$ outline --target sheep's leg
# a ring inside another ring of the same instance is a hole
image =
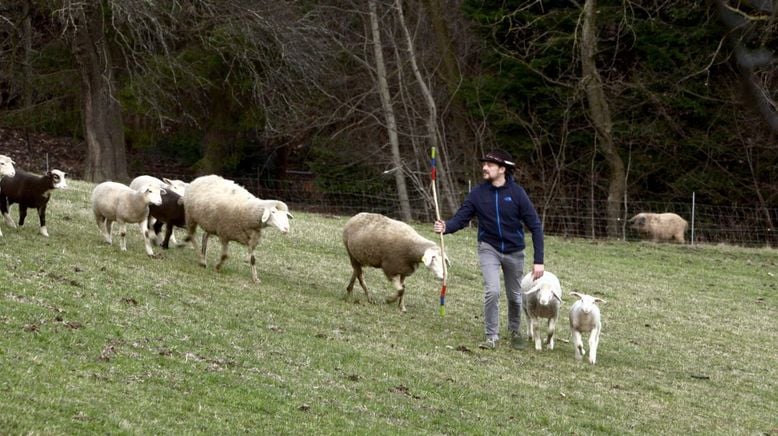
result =
[[[225,239],[221,239],[221,245],[222,247],[220,259],[215,268],[218,273],[224,263],[228,257],[228,247],[229,241]],[[207,240],[204,235],[203,241],[203,245],[204,249]],[[252,271],[252,279],[255,279],[254,275],[256,274],[255,268]]]
[[[527,311],[526,315],[527,321],[526,320],[527,328],[527,335],[529,339],[534,339],[534,328],[532,320],[532,318]]]
[[[539,320],[541,320],[537,317],[533,317],[529,320],[532,325],[532,338],[534,342],[536,351],[542,351],[542,341],[540,333]]]
[[[5,211],[3,214],[4,220],[7,225],[12,228],[16,228],[17,226],[13,219],[12,218],[9,212]]]
[[[250,250],[250,256],[249,260],[251,267],[252,281],[255,283],[259,283],[260,281],[258,277],[256,265],[256,261],[254,253],[254,246],[251,246],[249,250]]]
[[[173,227],[171,224],[167,224],[166,227],[165,235],[161,246],[164,250],[169,248],[169,242],[173,233]]]
[[[399,299],[398,305],[402,312],[406,312],[406,308],[404,304],[403,299],[405,288],[402,276],[395,276],[391,279],[393,285],[397,291],[394,296],[387,297],[386,302],[391,303]]]
[[[47,206],[47,204],[43,204],[42,206],[38,208],[38,213],[40,226],[39,231],[40,234],[45,237],[49,237],[49,235],[46,226],[45,214]]]
[[[113,221],[106,218],[104,218],[103,221],[103,226],[104,230],[103,235],[106,242],[110,245],[112,245],[112,231]]]
[[[163,224],[161,221],[157,220],[150,216],[149,215],[148,224],[148,228],[153,230],[155,239],[156,245],[163,245],[164,243],[163,235],[161,231]]]
[[[19,207],[19,220],[18,224],[19,226],[23,226],[25,220],[27,215],[27,207],[20,204]]]
[[[202,248],[201,247],[202,256],[205,257],[207,256],[207,248],[209,236],[210,236],[208,232],[204,232],[201,242]]]
[[[192,244],[192,247],[198,257],[198,262],[200,266],[207,267],[206,258],[198,247],[195,236],[197,224],[195,223],[187,223],[187,231],[188,233],[186,239],[188,241]]]
[[[119,226],[120,232],[120,247],[121,251],[126,251],[126,223],[121,221],[118,221],[120,228]]]
[[[557,319],[555,318],[550,318],[548,322],[548,333],[546,343],[549,350],[553,350],[554,348],[554,336]]]
[[[580,331],[574,330],[572,333],[574,348],[575,346],[575,359],[580,361],[585,353],[583,346],[582,337]]]
[[[144,243],[147,255],[154,257],[152,246],[152,242],[151,237],[148,226],[148,220],[143,220],[139,225],[141,234],[144,240]]]
[[[347,288],[347,294],[351,295],[355,281],[358,279],[361,286],[365,294],[366,298],[368,302],[372,303],[373,301],[370,296],[369,292],[364,279],[364,273],[361,265],[352,261],[352,266],[353,270],[351,279]]]
[[[589,355],[588,360],[590,364],[596,364],[597,351],[599,340],[599,335],[600,329],[595,327],[590,334],[589,341],[588,339],[589,347]]]

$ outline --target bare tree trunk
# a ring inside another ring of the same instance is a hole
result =
[[[405,20],[402,7],[401,0],[395,0],[395,9],[398,16],[398,20],[405,37],[410,64],[428,109],[428,116],[426,120],[426,127],[431,147],[436,147],[442,154],[446,152],[440,140],[441,135],[437,124],[438,120],[437,107],[431,92],[418,67],[414,46],[408,29]],[[449,195],[444,195],[444,201],[447,202],[450,210],[456,210],[456,203],[453,198],[451,188],[452,184],[447,172],[441,164],[437,171],[444,187],[444,191]]]
[[[608,200],[607,198],[607,234],[609,238],[619,238],[619,222],[621,215],[621,202],[626,188],[624,164],[613,141],[612,130],[612,121],[607,100],[604,93],[602,81],[596,66],[595,58],[597,50],[596,21],[596,0],[586,0],[583,9],[583,19],[581,41],[582,80],[587,97],[590,115],[596,131],[596,136],[610,169]]]
[[[24,76],[22,80],[23,85],[23,106],[25,113],[29,113],[32,107],[32,97],[33,95],[31,83],[32,71],[32,50],[31,7],[30,0],[25,0],[23,7],[23,13],[24,17],[23,24],[23,31],[24,61],[23,68]],[[25,123],[24,130],[26,143],[28,149],[28,153],[32,153],[31,144],[29,138],[29,129]]]
[[[400,211],[402,219],[407,222],[412,218],[409,198],[404,173],[404,166],[400,152],[396,120],[393,108],[387,80],[387,74],[382,49],[381,39],[375,0],[369,0],[368,4],[369,8],[374,52],[379,93],[381,100],[390,143],[393,165],[396,169],[394,173],[400,205]]]
[[[109,47],[104,31],[106,25],[103,4],[99,2],[90,2],[79,6],[73,15],[75,26],[73,44],[73,51],[81,78],[82,116],[84,134],[87,145],[86,167],[84,173],[84,178],[89,181],[120,180],[128,180],[123,121],[120,106],[114,95],[116,89]]]

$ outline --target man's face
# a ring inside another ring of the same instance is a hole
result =
[[[504,176],[505,168],[495,163],[491,162],[484,162],[482,167],[483,177],[484,180],[493,181],[497,180]]]

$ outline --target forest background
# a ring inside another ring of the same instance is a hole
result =
[[[150,2],[142,0],[13,0],[0,2],[0,133],[43,134],[72,137],[84,159],[83,166],[65,169],[75,177],[94,182],[110,179],[125,181],[147,170],[133,156],[148,155],[186,174],[154,174],[188,177],[215,172],[229,178],[252,177],[263,187],[286,182],[321,195],[334,192],[391,193],[396,203],[392,214],[408,220],[433,210],[429,185],[430,147],[437,146],[439,189],[444,216],[454,211],[470,185],[479,181],[478,156],[490,148],[504,148],[518,160],[518,179],[542,211],[585,203],[606,222],[603,236],[618,237],[631,202],[688,202],[693,193],[702,204],[754,207],[760,227],[773,232],[776,213],[778,160],[775,55],[778,6],[772,1],[603,1],[363,0],[215,0]]]

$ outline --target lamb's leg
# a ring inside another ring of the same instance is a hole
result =
[[[591,332],[588,342],[590,347],[589,351],[589,355],[588,359],[589,363],[594,364],[596,363],[597,351],[599,339],[599,335],[600,329],[595,327]]]
[[[549,319],[548,324],[548,333],[546,343],[549,350],[553,350],[554,348],[554,336],[557,319],[553,317]]]
[[[148,220],[143,220],[139,225],[141,234],[143,238],[146,251],[147,255],[153,257],[154,255],[152,247],[152,241],[150,233],[148,227]]]
[[[45,214],[47,206],[47,204],[43,204],[42,206],[38,208],[38,212],[40,227],[39,232],[42,236],[47,237],[49,237],[46,226]]]
[[[10,214],[7,210],[3,212],[3,214],[4,220],[7,225],[12,228],[16,228],[17,226]]]
[[[162,232],[162,228],[163,224],[161,221],[157,220],[150,216],[149,215],[148,224],[149,229],[153,230],[154,235],[155,239],[156,245],[160,245],[160,246],[164,244],[164,240]],[[162,247],[165,248],[167,247]]]
[[[575,359],[580,361],[585,353],[583,346],[582,337],[580,331],[574,330],[572,333],[573,342],[575,349]]]
[[[258,277],[256,265],[256,261],[254,253],[254,248],[253,246],[249,248],[250,252],[250,257],[249,259],[251,267],[252,280],[255,284],[261,282]]]
[[[202,246],[201,250],[203,257],[207,256],[207,248],[209,236],[209,232],[204,232],[201,242]]]
[[[121,251],[126,251],[126,225],[127,224],[122,221],[118,221],[120,230],[120,247]]]
[[[221,245],[222,247],[220,259],[215,268],[218,273],[224,263],[228,257],[228,247],[229,241],[225,239],[221,239]],[[252,269],[252,279],[255,279],[255,275],[256,273],[255,269]],[[207,234],[207,232],[203,239],[203,245],[204,249],[207,240],[205,237]]]
[[[530,320],[532,332],[532,338],[534,342],[536,351],[542,351],[542,341],[540,333],[539,321],[539,317],[532,317]]]

